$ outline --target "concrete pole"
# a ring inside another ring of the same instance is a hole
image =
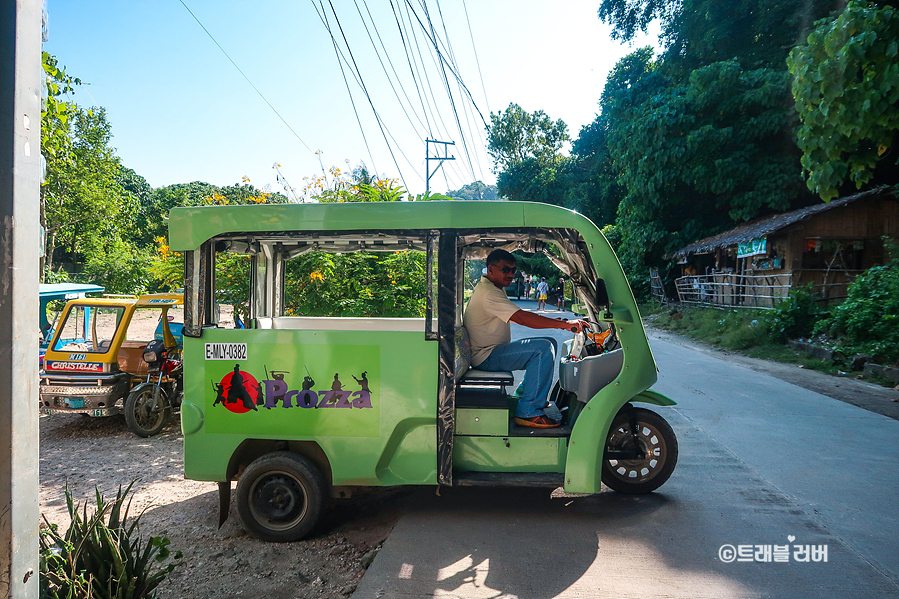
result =
[[[37,0],[0,0],[0,597],[34,599],[38,597],[39,472],[38,467],[38,307],[41,83],[41,2]]]

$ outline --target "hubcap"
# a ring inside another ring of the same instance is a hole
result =
[[[619,451],[637,450],[641,457],[627,460],[607,460],[615,477],[632,484],[643,483],[655,477],[661,470],[667,457],[667,448],[663,437],[657,429],[649,424],[638,421],[637,447],[634,447],[634,437],[628,424],[620,425],[610,436],[608,447]]]
[[[250,508],[253,518],[271,530],[285,530],[291,528],[304,517],[307,507],[303,487],[294,477],[285,472],[276,472],[265,475],[256,481],[250,491]]]

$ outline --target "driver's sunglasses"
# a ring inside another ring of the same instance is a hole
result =
[[[505,266],[501,267],[501,272],[504,274],[515,273],[517,269],[518,268],[513,266],[513,267],[512,267]]]

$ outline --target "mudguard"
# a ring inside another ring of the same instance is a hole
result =
[[[634,402],[639,402],[653,404],[659,406],[672,406],[677,404],[665,395],[649,389],[638,394],[629,401]]]

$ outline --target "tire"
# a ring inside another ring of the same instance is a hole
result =
[[[639,431],[637,440],[642,457],[631,460],[603,459],[602,468],[602,482],[615,491],[627,494],[647,494],[657,489],[668,480],[675,468],[678,455],[677,439],[672,429],[665,419],[654,412],[643,408],[631,408],[620,411],[613,420],[606,445],[606,450],[625,450],[632,449],[634,444],[630,421],[633,413]]]
[[[159,434],[165,425],[168,409],[167,397],[163,389],[159,389],[159,397],[154,410],[149,411],[149,405],[152,401],[156,388],[153,384],[137,386],[128,396],[124,405],[124,415],[129,429],[140,437],[149,437]]]
[[[290,452],[276,452],[262,456],[251,463],[244,471],[239,480],[237,490],[238,512],[243,525],[248,532],[264,541],[277,542],[297,541],[307,536],[317,523],[325,505],[327,484],[319,470],[306,458]]]

